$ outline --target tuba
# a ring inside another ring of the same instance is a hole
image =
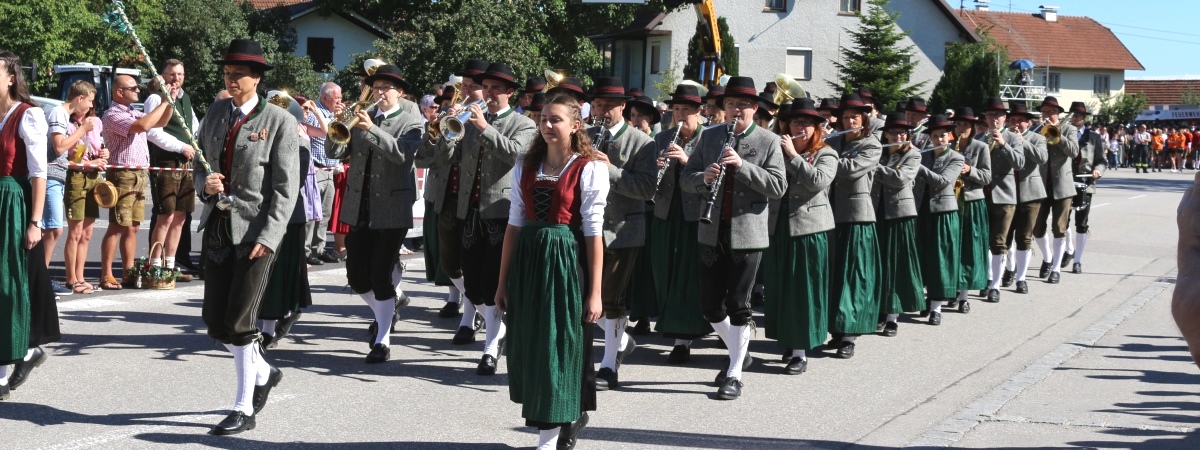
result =
[[[305,119],[303,110],[297,101],[285,90],[273,90],[268,92],[267,97],[267,102],[280,107],[286,110],[296,118],[298,123],[303,124]]]
[[[784,73],[778,73],[773,77],[777,85],[777,89],[773,97],[773,103],[781,106],[797,98],[806,97],[805,91],[793,77]]]
[[[547,93],[562,83],[565,79],[565,75],[550,69],[547,69],[543,72],[547,82],[543,89],[542,93]]]

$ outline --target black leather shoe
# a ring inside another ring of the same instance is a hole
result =
[[[690,361],[690,347],[683,345],[675,345],[668,357],[668,363],[675,365],[684,364]]]
[[[793,350],[794,349],[789,348],[785,348],[782,354],[781,358],[781,362],[786,363],[792,358]]]
[[[401,292],[400,296],[396,300],[394,309],[394,313],[391,320],[391,331],[396,332],[396,325],[400,319],[400,311],[408,306],[411,302],[411,300],[405,293]]]
[[[1060,267],[1061,268],[1067,268],[1070,263],[1074,258],[1074,254],[1070,253],[1064,252]]]
[[[373,346],[371,351],[364,361],[369,364],[382,363],[390,359],[390,348],[382,343],[378,343]]]
[[[792,357],[784,369],[784,373],[787,375],[797,375],[801,374],[805,372],[807,368],[807,360],[803,359],[799,357]]]
[[[642,319],[640,319],[634,327],[628,331],[629,334],[636,335],[648,335],[652,333],[650,321],[647,317]]]
[[[43,351],[41,347],[34,347],[32,356],[29,361],[22,360],[14,364],[13,372],[10,376],[8,385],[9,389],[14,390],[18,388],[27,380],[30,373],[33,369],[40,366],[48,359],[48,355]]]
[[[940,325],[942,321],[942,317],[941,313],[937,311],[933,311],[930,315],[929,320],[929,324],[935,326]]]
[[[927,309],[919,312],[918,316],[921,317],[928,317],[930,311]]]
[[[958,311],[963,314],[969,314],[971,310],[971,306],[969,301],[963,301],[959,303],[958,307]]]
[[[338,258],[328,253],[322,253],[317,256],[319,260],[320,260],[326,263],[331,263],[331,264],[339,262]]]
[[[271,365],[268,381],[263,385],[254,387],[253,400],[254,414],[257,415],[264,407],[268,399],[270,392],[282,379],[282,372],[277,368]]]
[[[5,401],[11,399],[11,391],[9,385],[0,385],[0,401]]]
[[[476,332],[483,330],[485,326],[485,320],[482,313],[477,310],[474,317],[472,324],[472,329]]]
[[[238,411],[234,411],[212,429],[211,433],[215,435],[232,435],[254,429],[256,424],[254,416]]]
[[[1051,272],[1051,273],[1047,281],[1048,283],[1053,284],[1058,284],[1060,281],[1061,277],[1060,272]]]
[[[617,374],[613,369],[605,368],[601,368],[596,374],[596,391],[604,391],[617,388],[619,384]]]
[[[1071,272],[1075,274],[1082,274],[1082,270],[1081,263],[1076,262],[1078,263],[1073,263],[1072,267]]]
[[[1040,266],[1038,278],[1046,279],[1050,274],[1050,270],[1052,265],[1050,262],[1042,262],[1041,266]]]
[[[306,262],[310,265],[315,266],[319,266],[324,264],[324,262],[315,256],[312,256],[307,258]]]
[[[477,375],[486,376],[496,375],[497,367],[497,358],[486,354],[482,356],[477,368]]]
[[[987,293],[985,301],[993,303],[1000,303],[1000,294],[999,290],[995,289],[989,289]]]
[[[479,330],[464,326],[460,326],[452,339],[452,345],[467,345],[476,342],[476,335]]]
[[[883,332],[886,325],[886,319],[885,317],[881,317],[877,323],[876,329],[875,332],[877,333],[881,333]],[[785,360],[788,359],[785,355]]]
[[[1028,285],[1026,281],[1016,281],[1016,287],[1015,292],[1021,294],[1026,294],[1029,292]]]
[[[289,334],[291,329],[298,320],[302,314],[300,311],[293,311],[292,314],[278,321],[276,328],[276,335],[273,344],[277,344],[279,342]]]
[[[717,398],[721,400],[734,400],[740,397],[741,389],[744,385],[737,377],[728,377],[718,390],[717,394]]]
[[[275,345],[275,341],[274,337],[270,334],[263,332],[260,339],[259,343],[261,350],[265,353],[269,348],[273,348]]]
[[[584,411],[578,419],[570,424],[561,427],[560,434],[557,444],[557,450],[573,450],[577,443],[579,431],[586,426],[589,420],[588,412]]]
[[[944,304],[944,309],[957,309],[959,304],[958,300],[956,299],[947,299],[945,306]]]
[[[461,316],[462,312],[462,302],[448,302],[438,311],[438,317],[443,318],[457,318]]]
[[[1002,277],[1001,283],[1001,287],[1010,287],[1013,283],[1015,279],[1015,272],[1010,270],[1005,270]]]
[[[714,382],[717,386],[721,386],[725,384],[730,360],[727,356],[724,360],[724,366],[719,371],[714,380]],[[748,351],[743,361],[743,369],[750,367],[753,363],[753,358]]]
[[[619,370],[623,360],[637,348],[637,344],[636,340],[629,336],[629,340],[626,346],[619,351],[618,351],[616,359],[616,370]]]
[[[981,290],[980,289],[978,296],[982,297],[986,297],[988,294],[988,290],[989,289],[985,288]],[[987,282],[986,286],[991,286],[992,280],[988,279]]]
[[[883,335],[887,337],[895,337],[898,333],[898,322],[887,322],[884,327]]]
[[[844,359],[848,359],[854,356],[855,347],[855,343],[851,342],[847,342],[843,341],[840,345],[837,352],[837,357]]]

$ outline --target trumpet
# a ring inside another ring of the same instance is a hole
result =
[[[486,100],[476,100],[463,105],[462,110],[455,116],[447,115],[438,120],[440,129],[439,131],[443,134],[445,138],[451,141],[457,141],[461,139],[465,132],[465,122],[470,119],[471,115],[470,106],[477,105],[482,108],[486,106]]]
[[[443,136],[441,121],[448,115],[450,110],[448,108],[446,111],[442,111],[435,119],[428,122],[427,127],[427,135],[429,140],[435,143],[440,141]],[[462,92],[462,81],[454,83],[451,87],[454,89],[454,93],[451,99],[451,105],[456,105],[459,103]]]
[[[1045,137],[1048,146],[1056,146],[1061,143],[1062,135],[1059,125],[1063,119],[1059,118],[1055,124],[1051,124],[1044,120],[1039,127],[1038,133]]]
[[[329,139],[336,144],[341,145],[345,145],[349,142],[351,134],[350,130],[360,121],[356,113],[361,110],[368,110],[376,106],[383,99],[380,99],[368,104],[365,100],[356,102],[344,109],[343,113],[334,123],[330,124],[327,134]]]
[[[863,130],[863,127],[854,127],[852,128],[827,134],[823,139],[826,140],[862,130]]]
[[[708,224],[712,224],[712,212],[719,192],[722,186],[726,171],[726,165],[719,164],[720,171],[710,186],[710,195],[706,202],[702,215],[699,220],[704,223]],[[727,135],[727,142],[721,149],[718,155],[718,162],[721,158],[725,147],[734,147],[736,144],[736,139],[735,130],[741,117],[735,116],[732,120],[729,127]]]

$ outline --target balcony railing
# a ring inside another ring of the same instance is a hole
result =
[[[1045,86],[1024,85],[1001,85],[1000,96],[1004,101],[1013,100],[1040,101],[1046,96],[1046,90]]]

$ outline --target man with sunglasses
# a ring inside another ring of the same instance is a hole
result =
[[[145,201],[145,190],[148,184],[148,175],[146,169],[150,164],[147,130],[166,126],[173,114],[173,108],[169,102],[163,102],[147,114],[131,108],[132,103],[137,102],[140,89],[135,78],[127,75],[119,75],[114,79],[113,105],[102,117],[104,142],[111,153],[109,165],[134,167],[138,168],[109,169],[105,178],[115,186],[119,194],[117,204],[109,211],[110,224],[102,241],[100,287],[104,289],[118,290],[125,286],[131,286],[136,282],[131,269],[133,265],[137,244],[136,239],[137,230],[144,219]],[[123,268],[123,279],[119,284],[113,275],[112,266],[119,239]]]

